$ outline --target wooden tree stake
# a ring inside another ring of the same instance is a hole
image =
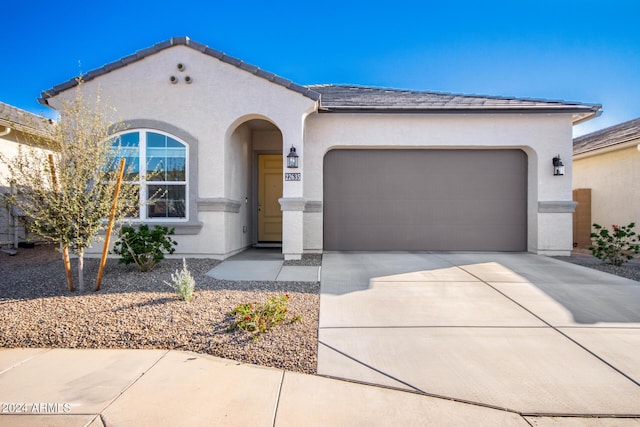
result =
[[[99,291],[108,253],[108,249],[113,228],[113,224],[117,208],[119,193],[124,173],[125,165],[125,158],[120,158],[120,166],[117,180],[114,192],[114,196],[108,225],[106,232],[105,240],[100,264],[97,278],[95,291]]]
[[[62,241],[61,246],[65,268],[66,276],[68,284],[68,288],[71,293],[74,289],[69,255],[68,248]],[[59,191],[56,173],[54,158],[53,154],[49,154],[48,156],[50,168],[54,190],[56,193]]]

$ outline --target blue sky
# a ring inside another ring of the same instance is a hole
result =
[[[37,102],[40,92],[88,71],[174,36],[183,35],[300,84],[343,83],[456,93],[554,99],[604,104],[603,116],[573,128],[575,135],[583,134],[640,116],[640,1],[551,0],[483,1],[410,1],[406,0],[357,2],[330,0],[315,2],[210,0],[206,1],[157,1],[115,0],[104,2],[5,0],[0,34],[3,45],[0,62],[0,101],[37,113],[51,114]]]

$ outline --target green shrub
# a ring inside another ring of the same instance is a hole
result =
[[[173,288],[175,291],[179,299],[185,301],[190,301],[192,300],[195,287],[195,281],[191,275],[188,269],[185,259],[183,257],[183,266],[182,270],[176,270],[174,274],[171,275],[172,282],[170,283],[165,281],[164,283]]]
[[[121,256],[119,263],[128,264],[135,263],[139,270],[144,272],[149,271],[159,262],[164,258],[164,253],[173,254],[175,250],[174,246],[178,244],[169,237],[174,234],[174,229],[161,226],[154,226],[154,230],[150,230],[148,225],[142,224],[136,229],[132,227],[122,227],[118,241],[114,244],[113,253],[117,254]]]
[[[635,224],[633,222],[626,226],[612,225],[612,232],[598,224],[592,224],[596,231],[590,235],[594,243],[589,248],[595,257],[613,265],[619,266],[633,258],[635,254],[640,253],[640,246],[637,242],[637,235],[633,230]]]
[[[284,321],[287,315],[287,306],[290,295],[287,294],[268,298],[266,303],[262,304],[258,304],[257,302],[241,304],[228,314],[234,316],[234,321],[228,330],[231,331],[239,328],[254,333],[254,338],[257,338],[260,334],[265,332]],[[291,319],[291,323],[301,320],[301,316],[297,316]]]

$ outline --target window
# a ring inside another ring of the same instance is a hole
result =
[[[139,196],[142,203],[139,212],[139,219],[187,219],[187,145],[166,134],[155,131],[144,130],[129,132],[124,132],[116,136],[112,146],[114,150],[114,156],[118,158],[125,158],[126,164],[125,180],[140,186]]]

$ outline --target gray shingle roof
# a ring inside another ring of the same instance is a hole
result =
[[[310,85],[309,88],[321,94],[321,108],[327,111],[401,111],[434,112],[469,111],[467,110],[494,112],[521,111],[556,112],[565,112],[574,114],[574,123],[578,122],[599,114],[602,105],[546,100],[488,96],[464,95],[447,93],[405,90],[347,85]]]
[[[171,47],[180,45],[189,47],[224,62],[237,67],[245,71],[301,94],[315,101],[319,100],[319,94],[305,87],[254,66],[246,63],[236,58],[229,56],[222,52],[212,49],[205,45],[194,41],[186,37],[174,37],[169,40],[157,44],[115,61],[95,70],[89,72],[82,76],[82,80],[86,82],[115,70],[125,67],[130,64],[138,61]],[[62,92],[74,87],[78,84],[77,77],[67,81],[41,93],[40,103],[47,105],[47,99],[55,96]]]
[[[245,71],[299,93],[315,101],[320,101],[320,111],[327,112],[444,112],[461,111],[504,112],[563,112],[572,114],[574,124],[599,115],[602,105],[542,100],[501,97],[479,96],[392,89],[349,85],[318,85],[302,86],[201,44],[193,41],[186,37],[174,37],[99,68],[81,76],[85,82],[126,66],[170,47],[180,45],[189,47]],[[47,99],[78,85],[75,78],[42,92],[40,102],[46,105]]]
[[[638,118],[619,124],[585,135],[575,138],[573,142],[573,154],[577,155],[613,146],[638,139],[640,139],[640,118]]]
[[[53,129],[53,121],[2,102],[0,102],[0,125],[9,127],[28,134],[43,136],[50,136]]]

